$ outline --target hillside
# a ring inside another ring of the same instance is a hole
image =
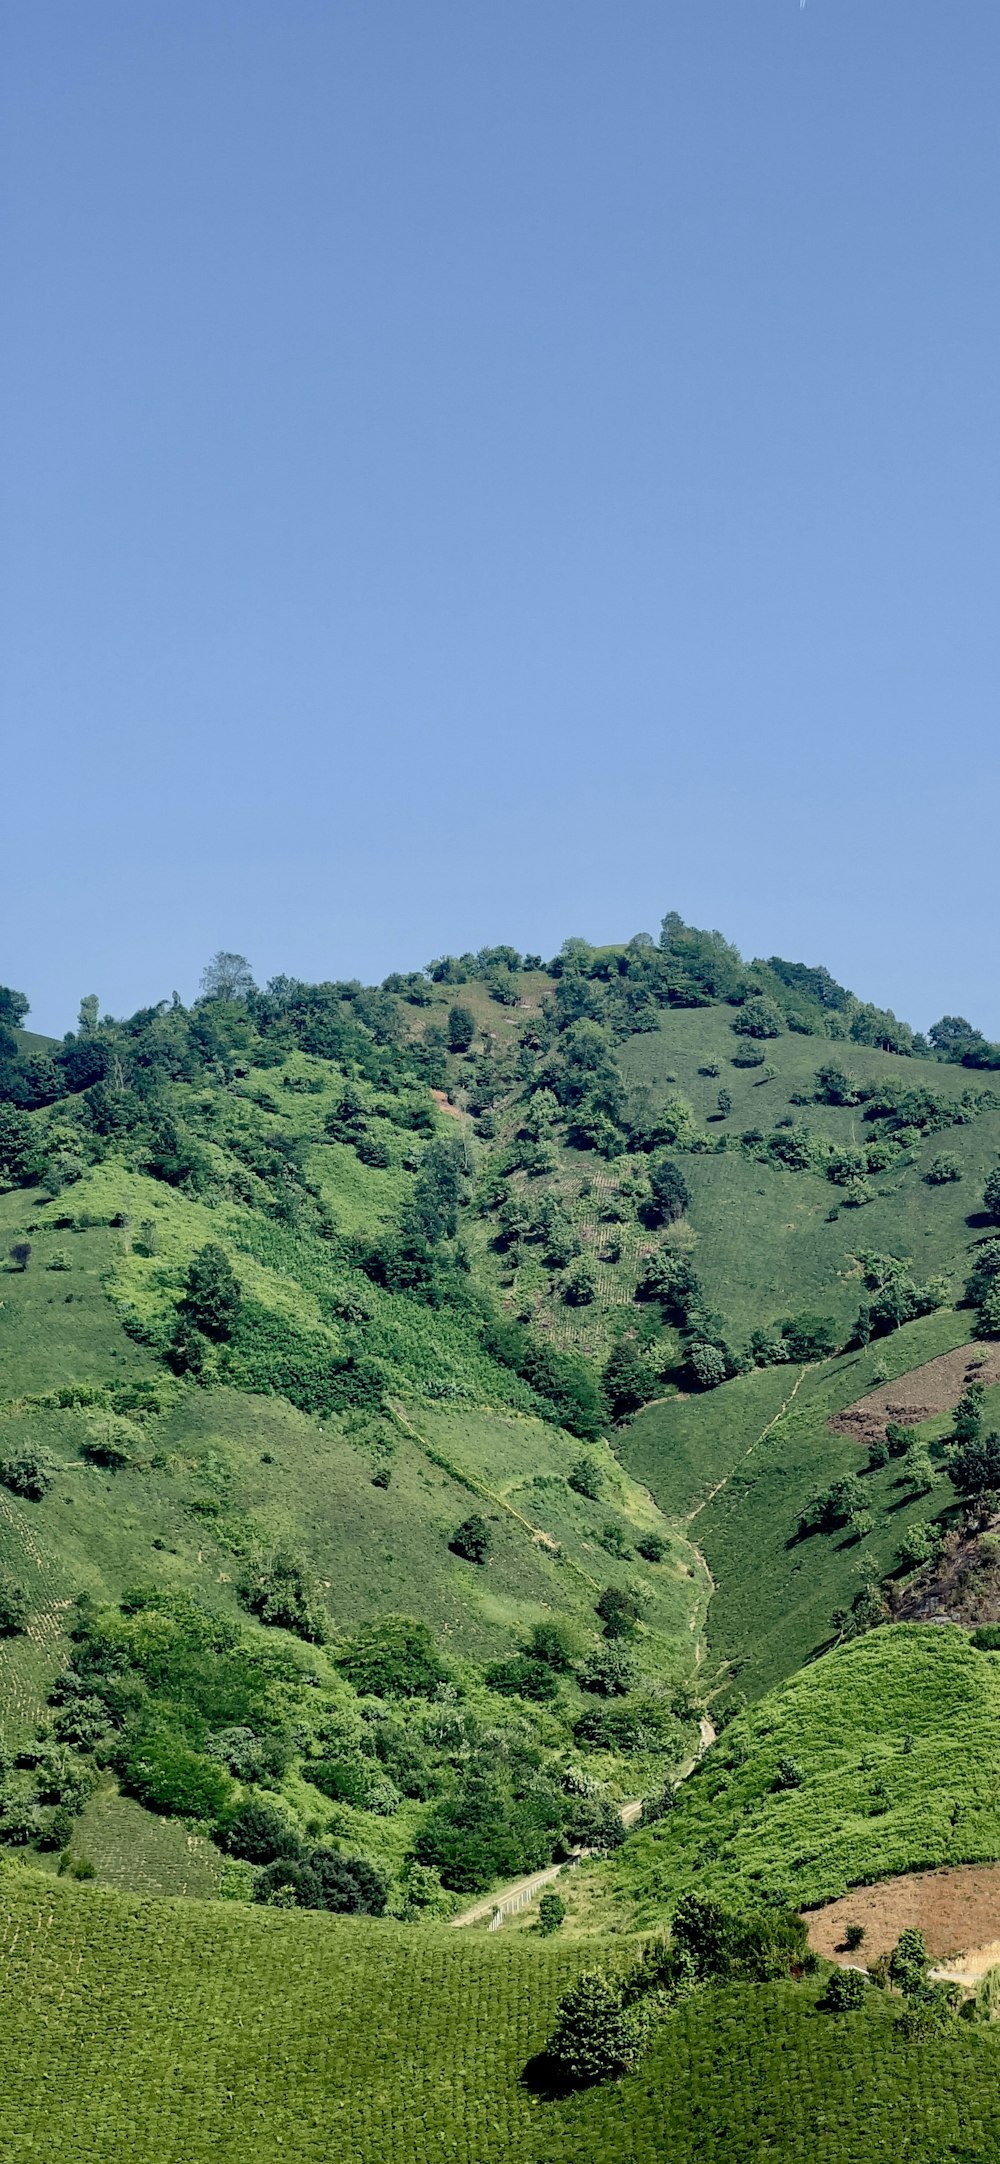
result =
[[[1000,2063],[990,2034],[958,2023],[939,2037],[906,2042],[881,1995],[871,1992],[865,2013],[835,2020],[815,2012],[816,1985],[739,1987],[701,1995],[660,2027],[647,2059],[625,2080],[554,2099],[533,2078],[532,2064],[547,2036],[556,1997],[580,1963],[579,1951],[555,1944],[278,1913],[200,1902],[141,1904],[90,1888],[40,1886],[23,1875],[1,1880],[6,2045],[0,2077],[0,2158],[43,2155],[54,2164],[200,2164],[201,2159],[293,2164],[434,2164],[445,2155],[467,2164],[556,2164],[586,2155],[589,2164],[652,2164],[666,2152],[684,2164],[715,2154],[792,2160],[821,2151],[834,2164],[868,2164],[872,2158],[983,2156],[1000,2135]]]
[[[92,997],[61,1044],[25,1033],[25,997],[0,989],[0,1904],[15,1951],[31,1904],[43,1904],[56,1967],[24,1996],[23,2068],[59,2007],[69,2066],[104,2045],[117,1963],[142,1982],[134,2047],[151,2069],[141,2139],[163,2156],[163,2067],[189,2065],[177,2151],[244,2154],[260,2113],[275,2154],[381,2154],[551,2157],[612,2142],[624,2108],[635,2157],[700,2154],[695,2097],[712,2097],[714,2138],[799,2155],[829,2106],[841,2156],[890,2154],[906,2049],[897,2032],[887,2078],[876,1997],[839,2044],[809,1981],[700,1995],[658,2028],[648,2059],[622,2086],[544,2102],[519,2079],[586,1944],[611,1969],[692,1890],[744,1909],[825,1901],[864,1881],[943,1863],[1000,1859],[995,1660],[967,1630],[1000,1614],[993,1527],[1000,1507],[1000,1050],[953,1016],[922,1037],[812,967],[744,960],[723,939],[668,917],[661,936],[598,949],[571,939],[550,963],[499,946],[366,987],[277,979],[260,991],[240,956],[216,956],[199,999],[104,1018]],[[531,1907],[499,1935],[441,1929],[450,1915],[584,1849],[592,1859],[566,1876],[564,1940],[543,1939]],[[359,2040],[341,2068],[305,2069],[314,2007],[333,2006],[358,2040],[374,1993],[400,2012],[377,2111]],[[986,2139],[994,2105],[966,2109],[963,2072],[984,2038],[937,2039],[941,2142]],[[301,2024],[266,2060],[224,2061],[288,2002]],[[461,2005],[468,2131],[437,2061]],[[113,2156],[123,2117],[94,2094],[93,2152]],[[94,1980],[93,2000],[59,1996],[70,1943]],[[852,2081],[885,2148],[857,2147]],[[236,1962],[247,2005],[211,2000]],[[640,1828],[625,1838],[620,1806],[643,1801]]]
[[[823,1657],[734,1720],[707,1759],[678,1792],[676,1806],[649,1830],[640,1830],[595,1880],[587,1918],[598,1929],[602,1899],[626,1898],[634,1926],[654,1924],[666,1905],[691,1887],[737,1905],[779,1895],[801,1908],[836,1899],[851,1887],[899,1873],[1000,1857],[1000,1656],[976,1648],[960,1630],[896,1625],[876,1631]]]

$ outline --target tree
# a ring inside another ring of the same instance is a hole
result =
[[[94,993],[81,998],[78,1019],[78,1033],[82,1036],[92,1036],[97,1033],[99,1016],[99,996]]]
[[[209,1242],[195,1254],[187,1272],[186,1289],[181,1305],[186,1318],[204,1335],[216,1341],[228,1340],[231,1336],[240,1304],[240,1288],[225,1250],[215,1242]]]
[[[30,1003],[26,995],[10,987],[0,985],[0,1026],[13,1031],[21,1028],[30,1009]]]
[[[256,1865],[269,1864],[283,1858],[300,1858],[302,1851],[302,1842],[297,1832],[274,1807],[256,1798],[247,1798],[235,1806],[223,1820],[220,1830],[221,1845],[231,1854]]]
[[[977,1439],[981,1432],[986,1387],[980,1383],[974,1383],[966,1388],[955,1409],[954,1426],[955,1439],[962,1444]]]
[[[31,1242],[25,1240],[21,1240],[14,1243],[9,1250],[10,1259],[16,1270],[22,1272],[26,1271],[32,1252]]]
[[[584,1971],[558,2002],[555,2027],[548,2045],[548,2056],[568,2083],[581,2086],[612,2078],[630,2070],[645,2048],[650,2027],[642,2004],[626,2007],[620,1985],[610,1980],[602,1971]]]
[[[584,1498],[594,1501],[599,1500],[602,1492],[602,1470],[597,1459],[588,1454],[579,1458],[571,1468],[567,1478],[568,1486]]]
[[[612,1640],[632,1636],[639,1617],[639,1606],[634,1595],[617,1586],[606,1586],[595,1603],[596,1611],[604,1626],[605,1637]]]
[[[634,1340],[623,1337],[611,1351],[603,1371],[603,1384],[614,1420],[621,1420],[637,1410],[655,1394],[659,1382],[655,1371],[641,1353]]]
[[[698,1386],[703,1389],[715,1388],[727,1379],[727,1363],[724,1353],[715,1345],[699,1341],[691,1345],[688,1356],[689,1364]]]
[[[984,1436],[978,1434],[962,1444],[954,1451],[947,1465],[948,1476],[961,1494],[973,1496],[989,1491],[1000,1490],[1000,1435],[992,1432]]]
[[[657,1533],[651,1532],[643,1535],[636,1543],[637,1553],[646,1560],[654,1564],[662,1562],[668,1553],[667,1542]]]
[[[324,1643],[328,1635],[327,1618],[318,1598],[311,1577],[300,1560],[286,1550],[278,1549],[249,1561],[238,1583],[237,1590],[242,1603],[266,1625],[286,1629],[308,1642]]]
[[[647,1215],[655,1224],[673,1223],[682,1216],[690,1204],[690,1192],[682,1173],[674,1161],[666,1157],[653,1158],[649,1173],[651,1202]]]
[[[536,1927],[540,1935],[551,1935],[560,1929],[566,1915],[566,1903],[558,1894],[548,1891],[541,1896]]]
[[[764,996],[748,998],[736,1014],[731,1026],[735,1033],[757,1039],[777,1038],[782,1032],[782,1017],[774,1002]]]
[[[220,949],[211,959],[202,973],[200,990],[202,998],[226,1001],[244,1000],[255,989],[251,966],[244,956]]]
[[[1000,1164],[990,1174],[985,1184],[983,1196],[984,1207],[988,1215],[995,1223],[1000,1224]]]
[[[733,1100],[730,1091],[725,1088],[721,1088],[718,1093],[717,1102],[719,1118],[724,1119],[729,1117],[733,1108]]]
[[[959,1181],[962,1177],[962,1168],[959,1159],[952,1153],[942,1153],[935,1157],[924,1176],[925,1183],[932,1186],[942,1185]]]
[[[30,1610],[27,1593],[8,1571],[0,1569],[0,1636],[19,1635],[25,1631]]]
[[[593,1264],[588,1256],[581,1256],[567,1271],[562,1287],[562,1296],[566,1304],[576,1307],[593,1304],[597,1293],[597,1282]]]
[[[450,1008],[448,1016],[448,1047],[453,1053],[464,1054],[470,1049],[475,1033],[475,1018],[471,1009],[462,1005],[455,1005]]]
[[[0,1482],[13,1493],[35,1501],[42,1499],[52,1484],[53,1468],[50,1460],[40,1453],[29,1449],[0,1462]]]
[[[492,1545],[492,1534],[486,1521],[480,1514],[473,1514],[461,1523],[452,1535],[449,1544],[453,1552],[477,1565],[485,1565]]]

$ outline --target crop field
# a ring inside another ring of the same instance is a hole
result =
[[[681,1521],[703,1554],[717,1584],[708,1619],[709,1670],[736,1674],[741,1690],[755,1697],[832,1641],[834,1611],[849,1608],[864,1570],[879,1576],[892,1569],[906,1525],[954,1506],[954,1495],[936,1455],[931,1459],[939,1474],[931,1493],[913,1498],[894,1459],[881,1472],[863,1473],[866,1500],[876,1523],[862,1542],[849,1528],[796,1540],[797,1518],[813,1494],[844,1475],[862,1473],[865,1462],[853,1435],[831,1433],[830,1419],[864,1395],[878,1366],[897,1376],[968,1340],[972,1316],[946,1309],[907,1325],[879,1343],[799,1371],[787,1366],[758,1370],[707,1393],[664,1401],[641,1412],[617,1441],[622,1462],[649,1489],[667,1515]]]
[[[692,1887],[746,1904],[774,1891],[799,1908],[838,1898],[851,1887],[903,1872],[1000,1859],[1000,1657],[977,1650],[962,1630],[931,1625],[893,1625],[870,1633],[808,1667],[732,1723],[679,1793],[676,1808],[654,1827],[636,1833],[606,1868],[602,1882],[634,1927],[654,1925],[672,1899]],[[591,1922],[600,1927],[601,1904],[591,1905]]]
[[[625,2080],[558,2100],[532,2075],[559,1993],[581,1962],[580,1950],[534,1939],[434,1931],[191,1902],[142,1903],[9,1870],[0,1882],[0,1934],[5,1982],[5,2047],[0,2075],[0,2159],[7,2164],[202,2164],[442,2164],[657,2164],[774,2158],[781,2164],[821,2155],[832,2164],[943,2164],[957,2153],[986,2162],[1000,2133],[1000,2047],[994,2034],[958,2025],[942,2039],[908,2045],[897,2032],[889,2004],[872,1993],[862,2013],[836,2020],[815,2011],[816,1986],[735,1987],[701,1995],[661,2025],[649,2055]]]

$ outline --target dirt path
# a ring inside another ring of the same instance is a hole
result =
[[[904,1929],[918,1928],[924,1933],[929,1954],[937,1962],[960,1956],[964,1965],[983,1960],[978,1975],[1000,1958],[1000,1864],[947,1867],[936,1871],[905,1874],[894,1879],[859,1888],[817,1910],[804,1912],[811,1947],[825,1958],[846,1965],[868,1964],[876,1955],[893,1947]],[[843,1944],[848,1923],[864,1927],[863,1948],[849,1956]]]
[[[829,1419],[828,1425],[833,1433],[852,1435],[866,1447],[871,1441],[884,1438],[886,1422],[894,1420],[912,1426],[952,1410],[971,1381],[989,1384],[1000,1381],[1000,1344],[971,1343],[942,1355],[877,1388]]]
[[[548,1884],[561,1875],[566,1868],[588,1856],[592,1852],[584,1849],[574,1853],[567,1863],[556,1864],[513,1882],[506,1887],[487,1896],[449,1921],[454,1928],[472,1925],[496,1914],[501,1918],[527,1905]],[[635,1823],[643,1809],[641,1799],[633,1799],[620,1806],[620,1814],[623,1824],[627,1827]]]
[[[801,1384],[809,1369],[805,1365],[801,1370],[790,1393],[777,1412],[761,1432],[735,1462],[729,1470],[711,1489],[701,1502],[685,1515],[683,1524],[690,1524],[714,1499],[725,1487],[738,1469],[773,1430],[786,1413],[797,1394]]]

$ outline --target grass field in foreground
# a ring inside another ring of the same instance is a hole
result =
[[[957,2026],[942,2040],[909,2046],[899,2038],[888,2003],[872,1994],[864,2012],[838,2020],[815,2011],[816,1985],[731,1989],[702,1995],[662,2025],[648,2058],[625,2080],[556,2102],[537,2095],[522,2073],[547,2036],[556,1997],[582,1961],[580,1949],[516,1937],[453,1933],[191,1902],[142,1904],[90,1887],[50,1886],[11,1869],[0,1880],[5,2045],[0,2072],[0,2164],[279,2164],[604,2164],[711,2164],[822,2157],[825,2164],[945,2164],[945,2158],[994,2158],[1000,2130],[1000,2044],[993,2033]]]
[[[821,1659],[736,1719],[679,1792],[676,1807],[654,1827],[633,1836],[617,1857],[585,1874],[592,1882],[588,1921],[599,1929],[605,1914],[633,1927],[655,1927],[682,1892],[693,1889],[747,1906],[774,1892],[800,1908],[840,1896],[852,1886],[915,1869],[1000,1859],[1000,1656],[979,1651],[958,1627],[906,1624],[883,1627]]]

